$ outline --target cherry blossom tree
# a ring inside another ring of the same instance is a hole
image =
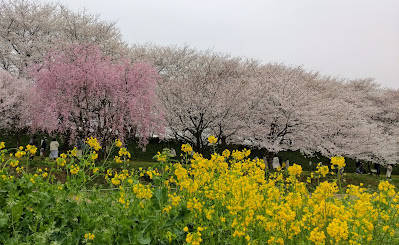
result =
[[[167,125],[172,135],[196,146],[198,150],[207,144],[206,137],[213,133],[224,143],[244,143],[274,152],[285,150],[299,150],[307,154],[318,152],[328,156],[337,154],[369,160],[392,162],[398,161],[398,107],[398,91],[382,89],[373,80],[367,79],[346,80],[323,76],[299,67],[290,67],[279,64],[259,64],[259,62],[208,51],[202,52],[189,47],[146,45],[134,45],[130,47],[123,41],[115,22],[101,21],[100,16],[90,14],[85,11],[75,12],[59,3],[45,3],[33,0],[0,0],[0,51],[1,83],[0,112],[3,119],[0,127],[19,131],[27,121],[33,128],[61,132],[70,131],[72,135],[78,131],[86,135],[94,133],[105,142],[117,137],[139,134],[143,144],[152,131],[160,131],[159,106],[163,108]],[[33,102],[26,119],[17,118],[13,113],[18,111],[24,112],[21,105],[31,85],[26,67],[34,67],[31,74],[36,83],[28,101]],[[160,76],[148,65],[142,62],[153,64]],[[138,63],[134,65],[123,57],[128,57]],[[155,99],[157,94],[160,102]]]
[[[201,147],[206,144],[206,136],[212,133],[225,141],[238,144],[248,144],[252,147],[264,148],[273,152],[285,150],[299,150],[306,154],[320,153],[326,156],[341,155],[370,159],[384,152],[383,148],[393,147],[389,142],[395,138],[385,133],[382,126],[391,130],[396,129],[393,125],[376,120],[382,113],[381,108],[389,108],[377,101],[386,101],[381,91],[375,83],[368,79],[349,81],[321,75],[316,72],[309,72],[300,67],[289,67],[279,64],[268,64],[260,66],[257,62],[246,62],[237,58],[229,73],[222,69],[234,63],[229,56],[219,56],[211,52],[201,52],[185,47],[147,45],[135,45],[130,53],[134,59],[148,61],[156,66],[164,81],[159,95],[165,108],[169,128],[177,138]],[[379,145],[380,152],[370,150]],[[390,109],[384,112],[387,116],[389,110],[395,115],[394,110]],[[234,72],[240,76],[233,76]]]
[[[159,109],[159,105],[155,93],[155,88],[160,77],[155,69],[146,63],[139,63],[132,65],[129,60],[112,61],[110,57],[104,55],[96,45],[72,45],[61,51],[52,51],[46,58],[43,64],[32,67],[31,75],[35,82],[30,103],[29,115],[32,121],[32,128],[43,130],[47,132],[71,133],[72,137],[78,132],[86,137],[91,136],[98,137],[102,143],[108,143],[116,137],[123,139],[129,133],[137,134],[141,144],[145,144],[153,132],[162,132],[162,116]]]
[[[206,139],[210,134],[214,134],[220,139],[224,141],[244,126],[237,116],[245,112],[243,100],[245,95],[243,91],[246,85],[246,78],[250,77],[250,69],[257,66],[257,62],[247,61],[222,54],[208,51],[200,52],[185,47],[179,48],[174,47],[160,48],[153,47],[149,50],[141,50],[140,56],[137,51],[135,56],[144,59],[148,58],[157,68],[163,79],[158,94],[165,112],[168,129],[176,139],[191,143],[199,152],[208,143]]]
[[[299,67],[291,68],[281,65],[275,65],[266,65],[262,67],[262,71],[256,79],[251,80],[251,84],[248,86],[251,94],[246,101],[249,112],[243,120],[246,120],[247,129],[243,130],[240,138],[250,142],[251,145],[266,148],[270,151],[275,152],[288,149],[295,150],[299,149],[299,143],[303,151],[306,151],[304,141],[305,138],[309,138],[313,135],[305,135],[308,130],[316,129],[316,125],[319,109],[316,99],[318,94],[311,86],[318,74],[308,73]]]
[[[361,151],[355,153],[356,156],[368,160],[393,163],[399,160],[397,156],[399,149],[397,146],[398,138],[397,134],[398,118],[397,95],[394,90],[387,90],[380,88],[380,86],[371,79],[359,79],[350,81],[345,87],[346,94],[342,95],[349,100],[349,104],[354,105],[359,112],[359,121],[363,122],[362,126],[357,128],[364,130],[364,134],[357,138],[359,139],[367,139],[367,143],[363,142],[357,149]]]
[[[26,77],[26,69],[31,63],[38,64],[42,63],[47,52],[54,49],[61,49],[64,45],[68,46],[72,43],[76,44],[95,43],[108,55],[119,59],[123,54],[127,52],[127,45],[122,40],[119,30],[116,26],[115,22],[107,22],[100,20],[98,15],[90,15],[86,11],[74,12],[59,3],[44,3],[36,0],[0,0],[0,66],[4,69],[9,71],[14,75],[21,77]]]
[[[269,64],[261,68],[262,72],[251,80],[249,87],[251,96],[246,100],[250,113],[245,115],[247,128],[241,131],[236,139],[238,143],[243,140],[252,146],[256,146],[274,152],[286,150],[299,150],[306,154],[320,153],[326,156],[330,156],[338,154],[353,157],[364,157],[371,154],[369,150],[384,141],[384,134],[375,122],[370,118],[378,112],[380,106],[373,105],[371,98],[380,96],[377,89],[371,87],[368,92],[350,87],[355,83],[348,83],[334,78],[321,76],[317,73],[308,72],[300,67],[287,67],[283,65]],[[360,96],[363,94],[368,94],[367,98]]]
[[[17,140],[17,145],[20,145],[20,136],[21,132],[27,128],[29,124],[23,117],[25,113],[26,107],[26,102],[28,98],[28,92],[31,86],[31,83],[17,78],[13,76],[6,70],[0,69],[0,129],[10,132],[15,132]]]

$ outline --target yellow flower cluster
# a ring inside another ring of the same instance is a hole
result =
[[[222,156],[226,158],[230,157],[230,153],[231,154],[229,150],[227,149],[226,149],[222,152]]]
[[[61,157],[58,157],[56,160],[57,165],[62,167],[65,166],[66,162],[65,158]]]
[[[33,145],[29,145],[29,143],[26,147],[26,152],[28,152],[32,155],[36,154],[37,150],[37,147]]]
[[[44,179],[45,178],[49,175],[48,174],[47,171],[46,173],[47,169],[48,168],[44,168],[44,170],[41,168],[37,169],[37,173],[36,171],[35,177],[37,177],[40,173]]]
[[[288,171],[291,176],[299,176],[302,172],[302,167],[300,165],[294,164],[292,166],[288,167]]]
[[[281,238],[276,239],[274,236],[271,236],[267,243],[269,244],[273,244],[284,245],[284,240]]]
[[[13,180],[13,176],[9,175],[2,174],[1,177],[2,180],[4,181]]]
[[[309,240],[316,244],[323,245],[325,244],[326,237],[324,231],[320,231],[318,227],[315,227],[310,233],[310,235]]]
[[[131,158],[131,154],[128,152],[126,148],[123,147],[119,150],[118,154],[120,157],[124,157]]]
[[[98,154],[94,151],[90,154],[90,156],[92,160],[96,160],[98,158]]]
[[[123,192],[120,193],[120,199],[119,197],[118,202],[122,204],[127,210],[129,207],[129,203],[130,203],[128,199],[125,198],[125,193]]]
[[[91,138],[87,138],[86,143],[92,148],[97,151],[98,151],[102,148],[101,147],[98,141],[97,142],[97,138],[89,137]]]
[[[168,194],[169,199],[172,206],[178,206],[181,200],[181,197],[179,196],[175,193],[171,194]]]
[[[22,150],[18,150],[15,154],[16,157],[19,158],[20,158],[26,155],[26,152]]]
[[[77,155],[76,156],[77,152],[77,148],[75,146],[72,150],[68,151],[68,154],[72,157],[76,157]],[[61,156],[62,158],[62,153]]]
[[[94,240],[95,236],[94,234],[90,233],[86,233],[84,236],[85,239]]]
[[[250,150],[245,149],[242,151],[234,150],[231,155],[231,156],[236,159],[234,160],[240,161],[249,156],[251,152]]]
[[[29,143],[26,147],[25,151],[23,146],[21,146],[19,147],[17,152],[15,154],[16,157],[19,158],[20,158],[28,154],[31,155],[35,155],[37,151],[37,147],[33,145],[29,145]],[[0,149],[4,148],[5,146],[4,142],[1,142],[0,145],[1,146]],[[10,156],[12,156],[11,153]]]
[[[122,146],[122,142],[118,139],[116,140],[115,141],[115,146],[120,148]]]
[[[134,185],[133,186],[133,192],[135,193],[137,198],[144,199],[150,199],[152,197],[153,193],[149,185],[147,186],[145,186],[141,184],[136,184]]]
[[[169,213],[172,208],[172,207],[173,206],[169,205],[165,207],[164,207],[162,211],[164,213]]]
[[[168,157],[166,153],[163,153],[157,152],[157,155],[155,157],[158,162],[165,162],[167,161],[167,157]]]
[[[295,164],[287,169],[291,177],[285,178],[282,172],[275,172],[269,179],[265,178],[265,163],[261,160],[252,160],[247,158],[250,154],[249,150],[233,151],[231,160],[227,161],[229,155],[227,151],[223,155],[213,154],[209,160],[198,154],[193,154],[190,167],[186,167],[179,163],[174,164],[170,170],[174,175],[170,181],[176,185],[179,191],[169,195],[169,202],[165,208],[169,211],[174,205],[185,205],[191,212],[198,224],[210,224],[227,229],[236,244],[249,243],[257,237],[259,244],[283,244],[295,240],[300,244],[364,244],[373,239],[373,232],[378,225],[383,230],[383,224],[378,222],[379,218],[387,222],[391,218],[399,219],[399,215],[396,211],[390,214],[378,208],[381,204],[385,205],[396,202],[399,208],[399,200],[396,196],[393,185],[388,182],[381,182],[379,188],[380,194],[369,194],[364,188],[349,186],[347,192],[351,198],[344,197],[338,198],[339,189],[336,182],[325,181],[320,183],[312,193],[307,190],[306,184],[293,177],[299,176],[302,172],[302,166]],[[189,229],[185,227],[187,243],[200,244],[206,233],[199,235],[195,232],[188,233]],[[331,162],[339,167],[344,166],[345,160],[340,157],[334,157]],[[317,172],[324,177],[329,171],[328,166],[319,166]],[[266,240],[258,240],[260,232]],[[394,229],[385,227],[388,233]]]
[[[70,172],[73,174],[77,174],[79,172],[80,168],[76,163],[75,165],[71,165],[70,168]]]
[[[184,239],[187,244],[216,244],[222,240],[227,244],[371,244],[382,240],[387,244],[395,244],[399,236],[397,232],[399,217],[399,197],[396,193],[394,185],[387,181],[381,181],[376,192],[371,192],[361,186],[348,185],[345,191],[337,187],[340,179],[323,181],[309,191],[307,184],[296,178],[302,174],[302,166],[295,164],[289,167],[287,171],[268,173],[264,161],[259,159],[249,159],[250,150],[234,151],[225,150],[222,154],[213,153],[209,159],[200,154],[193,153],[190,144],[182,145],[182,151],[193,155],[189,159],[185,157],[181,162],[169,162],[169,158],[161,153],[157,153],[157,160],[162,163],[163,168],[115,171],[111,169],[104,170],[106,180],[120,191],[116,194],[111,194],[117,207],[127,212],[139,212],[144,218],[155,210],[164,221],[178,217],[184,213],[184,220],[175,223],[185,232]],[[24,174],[29,185],[35,184],[36,188],[42,185],[43,178],[49,178],[47,170],[38,168],[34,175],[28,173]],[[90,172],[85,170],[84,164],[79,163],[82,169],[73,159],[67,166],[71,174],[79,174],[74,180],[82,179]],[[332,166],[340,168],[345,167],[345,158],[338,156],[331,159]],[[317,170],[311,174],[325,177],[329,172],[328,166],[318,165]],[[23,167],[18,167],[18,160],[13,159],[8,162],[18,173],[23,171]],[[177,236],[170,230],[166,237],[171,244],[183,242],[174,240]],[[67,155],[63,154],[56,159],[57,165],[65,166]],[[12,180],[12,176],[0,170],[1,182]],[[130,157],[126,149],[121,147],[117,157],[121,161],[121,157]],[[92,234],[87,232],[84,236],[87,244],[96,237]],[[143,184],[139,178],[148,175],[152,184]],[[85,161],[97,159],[97,153],[91,149],[89,157]],[[25,151],[22,146],[19,151],[29,155],[32,148],[27,147]],[[93,174],[99,172],[99,168],[92,167]],[[62,185],[54,185],[59,191],[63,190]],[[75,199],[81,198],[78,193]]]
[[[130,175],[126,172],[122,172],[120,173],[115,173],[114,177],[111,180],[112,184],[115,185],[120,185],[122,180],[123,181]]]
[[[119,156],[115,156],[114,159],[116,163],[122,163],[122,161],[120,157]]]
[[[0,158],[1,162],[4,162],[5,160],[5,152],[7,151],[3,150],[1,151],[0,152]],[[0,142],[0,150],[4,148],[5,148],[5,144],[4,142]]]
[[[208,137],[208,142],[211,144],[216,144],[218,139],[213,135],[212,135]]]
[[[343,221],[337,218],[334,218],[327,228],[327,232],[333,239],[334,237],[335,242],[338,243],[342,240],[347,240],[349,235],[348,226],[346,221]]]
[[[396,193],[394,189],[394,186],[387,181],[383,181],[379,183],[378,189],[382,192],[387,193],[388,196],[392,197],[396,195]]]
[[[332,157],[331,160],[332,165],[336,165],[338,168],[339,169],[345,167],[345,161],[344,157],[340,156],[334,156],[336,157]]]
[[[14,168],[18,166],[19,162],[18,160],[11,160],[10,162],[10,166],[14,167]]]
[[[195,232],[197,233],[188,233],[186,237],[186,242],[193,245],[199,245],[202,241],[201,235],[200,231]]]
[[[152,169],[148,169],[148,170],[144,172],[150,177],[148,178],[153,179],[155,175],[156,176],[160,176],[160,174],[156,169],[150,170]]]
[[[122,147],[119,149],[118,156],[115,156],[114,159],[116,163],[122,163],[123,161],[124,160],[129,161],[129,159],[131,156],[130,152],[128,152],[126,148]]]
[[[316,173],[319,174],[324,177],[329,173],[329,169],[328,166],[321,166],[320,162],[317,166],[317,169]]]
[[[181,150],[186,153],[191,154],[191,153],[193,150],[190,144],[184,144],[181,146]]]

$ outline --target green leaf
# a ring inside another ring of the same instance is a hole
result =
[[[154,195],[159,202],[164,203],[166,202],[168,197],[167,194],[167,190],[164,186],[163,188],[160,188],[156,190]]]
[[[137,238],[138,242],[141,244],[150,244],[151,242],[151,238],[147,232],[145,237],[143,232],[140,232],[138,237]]]
[[[190,213],[190,209],[189,211],[185,206],[183,206],[176,217],[175,216],[174,221],[179,221],[184,219],[187,218]]]
[[[22,204],[20,202],[16,204],[11,207],[11,214],[13,217],[13,221],[17,223],[17,221],[18,223],[23,211]]]
[[[6,218],[0,218],[0,228],[2,228],[7,225],[8,221],[8,219]]]

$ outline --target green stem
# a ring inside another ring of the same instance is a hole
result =
[[[50,170],[50,172],[48,176],[48,178],[46,182],[47,183],[48,183],[51,177],[51,175],[53,171],[53,167],[54,169],[53,165]]]

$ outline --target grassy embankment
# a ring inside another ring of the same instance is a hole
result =
[[[177,155],[177,159],[181,152],[180,149],[181,143],[173,141],[163,141],[155,139],[148,144],[144,150],[133,141],[128,142],[127,147],[132,156],[132,160],[125,166],[130,169],[146,168],[152,166],[156,163],[153,157],[157,152],[161,152],[163,148],[175,148]],[[386,179],[385,175],[386,169],[382,166],[380,177],[374,175],[366,174],[361,175],[355,174],[355,161],[351,159],[346,159],[345,174],[343,180],[343,185],[344,187],[350,184],[358,185],[361,183],[370,190],[375,190],[379,182]],[[311,157],[304,156],[298,151],[288,151],[277,153],[284,161],[288,159],[291,165],[295,163],[301,165],[304,171],[301,178],[306,182],[306,178],[310,176],[310,172],[315,170],[318,162],[322,162],[323,165],[328,165],[330,160],[324,156],[318,155]],[[28,164],[32,167],[32,171],[36,168],[43,168],[47,167],[51,164],[48,158],[44,161],[40,159],[38,152],[34,159]],[[0,141],[6,141],[6,148],[15,148],[17,144],[15,137],[2,132],[0,139]],[[99,165],[104,165],[105,168],[119,169],[121,166],[113,161],[113,157],[112,155],[107,163],[100,162]],[[399,168],[395,167],[393,172],[392,181],[395,186],[399,186]],[[249,158],[257,157],[261,158],[264,153],[264,151],[253,149]],[[72,148],[67,146],[60,138],[60,154]],[[21,145],[27,146],[30,136],[26,134],[21,137]],[[237,149],[240,150],[245,146],[231,145],[227,147],[231,150]],[[333,175],[332,176],[320,179],[320,181],[327,179],[333,179]],[[209,158],[209,151],[205,150],[204,155]],[[312,161],[312,166],[309,166],[309,161]],[[368,171],[368,166],[366,162],[365,167]],[[314,179],[311,186],[316,183]],[[37,137],[40,141],[42,137],[38,136]],[[373,168],[372,163],[369,168]],[[223,149],[219,149],[220,153]],[[116,150],[113,154],[117,154]]]

